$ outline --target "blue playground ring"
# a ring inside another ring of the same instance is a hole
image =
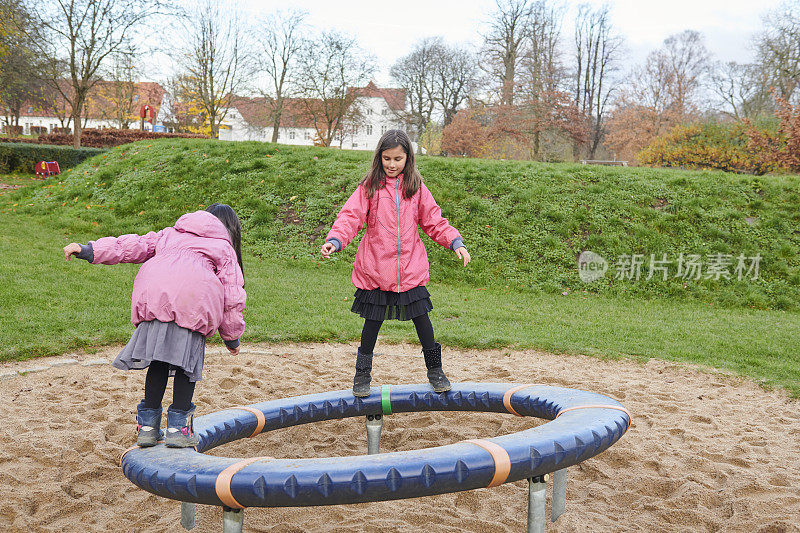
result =
[[[182,501],[236,508],[333,505],[410,498],[475,489],[544,475],[579,463],[598,454],[620,439],[630,426],[630,415],[619,402],[595,393],[552,386],[497,383],[458,383],[447,393],[435,394],[428,384],[373,387],[370,396],[356,399],[349,389],[280,399],[215,412],[195,419],[195,430],[201,439],[197,449],[168,449],[162,444],[146,448],[135,447],[124,453],[121,462],[124,475],[137,486],[159,496]],[[538,427],[482,441],[467,441],[426,449],[346,457],[289,459],[253,458],[245,460],[204,455],[203,451],[262,432],[314,422],[360,416],[423,411],[467,411],[509,413],[552,420]],[[506,468],[496,459],[506,455]]]

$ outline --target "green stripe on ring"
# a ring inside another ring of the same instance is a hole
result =
[[[381,385],[381,401],[382,405],[383,415],[388,415],[392,414],[390,395],[390,385]]]

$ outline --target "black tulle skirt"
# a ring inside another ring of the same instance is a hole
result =
[[[354,300],[351,311],[358,314],[365,319],[380,321],[396,319],[401,320],[409,320],[429,312],[434,308],[430,298],[430,294],[425,286],[419,286],[406,291],[398,293],[377,289],[369,290],[357,289],[354,295]]]

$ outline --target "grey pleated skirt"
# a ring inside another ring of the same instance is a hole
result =
[[[111,364],[116,368],[126,370],[147,368],[152,361],[160,361],[172,365],[170,375],[174,375],[174,368],[181,368],[192,383],[202,379],[202,369],[204,362],[205,338],[202,334],[182,327],[173,322],[163,322],[154,320],[139,323],[136,328],[130,340]]]

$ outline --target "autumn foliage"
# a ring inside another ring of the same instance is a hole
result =
[[[793,172],[800,172],[800,104],[793,106],[783,98],[774,95],[777,107],[776,116],[780,122],[776,133],[758,129],[749,121],[745,120],[744,123],[749,140],[751,150],[755,151],[769,164],[775,167]]]
[[[637,159],[644,165],[663,167],[675,167],[691,169],[713,169],[727,171],[751,173],[761,175],[776,169],[776,165],[767,158],[763,157],[763,151],[752,151],[745,126],[740,123],[719,124],[715,123],[694,123],[675,126],[667,133],[656,138],[637,155]]]
[[[458,112],[451,123],[444,129],[442,139],[442,151],[450,155],[459,155],[473,157],[517,159],[539,159],[545,139],[554,136],[560,137],[572,143],[584,143],[588,138],[588,121],[582,116],[566,93],[554,92],[540,95],[536,100],[529,100],[518,105],[503,105],[467,108]]]

